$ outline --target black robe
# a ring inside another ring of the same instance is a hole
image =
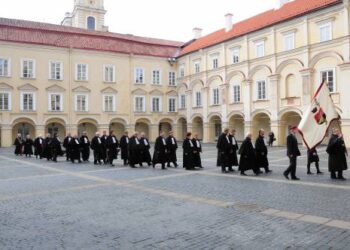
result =
[[[319,156],[318,156],[316,148],[312,149],[307,151],[308,163],[319,162]]]
[[[345,145],[343,138],[340,138],[336,135],[332,135],[332,137],[331,137],[326,151],[329,154],[328,165],[329,172],[331,172],[347,170],[346,148]]]
[[[125,135],[121,137],[120,140],[121,157],[121,159],[126,160],[128,160],[129,156],[128,151],[129,149],[128,148],[129,142],[130,140],[128,136]]]
[[[176,153],[178,147],[177,142],[175,138],[176,137],[170,136],[166,139],[167,149],[167,157],[168,157],[167,161],[170,162],[177,162],[177,158]]]
[[[108,136],[106,143],[106,146],[108,151],[108,155],[107,155],[110,160],[115,159],[117,159],[118,153],[119,142],[115,136]]]
[[[97,136],[96,136],[91,140],[91,144],[90,146],[93,151],[94,155],[94,162],[101,161],[102,157],[102,152],[103,146],[101,138]]]
[[[55,159],[58,156],[62,156],[63,154],[62,147],[61,149],[61,144],[60,140],[56,137],[55,136],[52,140],[51,145],[52,154],[54,157]]]
[[[193,144],[195,149],[194,152],[193,156],[194,166],[197,167],[202,167],[201,158],[202,149],[202,145],[201,145],[200,141],[194,138],[193,137],[192,142]]]
[[[260,136],[259,135],[255,142],[256,160],[256,167],[259,168],[266,168],[269,166],[268,157],[267,159],[268,151],[268,150],[265,144],[264,137]]]
[[[192,169],[194,169],[195,165],[194,153],[196,150],[196,149],[191,139],[186,138],[183,143],[183,167],[187,169],[187,170]]]
[[[44,140],[42,156],[43,158],[47,158],[48,160],[52,159],[52,147],[51,142],[52,144],[52,138],[46,137]]]
[[[250,138],[246,138],[243,142],[239,150],[240,157],[239,166],[239,170],[241,171],[252,170],[256,171],[255,162],[255,157],[256,157],[254,148]]]
[[[134,136],[130,138],[129,147],[129,164],[132,166],[136,164],[140,164],[142,163],[141,144],[140,140],[136,137]]]
[[[231,150],[232,144],[231,139],[230,141],[229,135],[227,135],[223,133],[219,136],[217,144],[218,154],[217,162],[217,166],[225,167],[229,167],[230,165],[230,160],[229,155]]]
[[[107,158],[107,142],[108,136],[106,135],[102,135],[101,138],[102,145],[101,154],[101,158],[104,160],[108,159]]]
[[[22,153],[23,147],[23,143],[24,143],[21,138],[19,138],[17,137],[14,142],[15,148],[15,155],[21,155]]]
[[[151,147],[149,142],[147,138],[141,138],[140,142],[141,144],[141,148],[142,162],[151,163],[152,161],[151,157],[150,150]]]
[[[159,136],[156,140],[155,144],[155,148],[153,158],[153,164],[162,163],[160,164],[165,164],[165,163],[167,159],[167,147],[165,139],[163,137]],[[165,146],[164,144],[165,141]]]
[[[81,154],[81,147],[80,142],[78,138],[72,138],[72,139],[69,144],[70,152],[70,158],[72,161],[77,160],[79,160],[80,162],[81,157],[80,152]]]
[[[66,136],[63,142],[63,146],[66,150],[66,155],[69,160],[69,155],[71,150],[70,147],[70,142],[72,139],[72,137],[71,136],[67,136],[67,138]]]
[[[89,160],[90,152],[90,142],[88,137],[86,136],[81,136],[80,141],[82,153],[82,157],[83,161],[85,161]]]
[[[24,143],[24,150],[23,154],[28,155],[33,155],[33,147],[34,143],[32,139],[26,139]]]
[[[35,156],[41,156],[41,155],[43,151],[43,147],[44,139],[40,137],[39,137],[35,139],[34,144],[35,151],[34,152]]]
[[[229,138],[231,143],[229,152],[229,156],[228,162],[229,160],[229,165],[230,167],[234,166],[238,166],[239,165],[238,162],[237,152],[239,148],[238,147],[238,143],[234,136],[230,135],[229,134]]]

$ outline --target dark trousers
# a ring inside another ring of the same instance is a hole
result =
[[[331,178],[338,178],[336,177],[340,178],[343,178],[343,170],[339,170],[341,171],[331,171]],[[338,176],[335,174],[338,173]]]
[[[297,159],[297,157],[296,156],[292,157],[289,157],[290,163],[289,167],[287,168],[285,172],[287,175],[291,174],[291,178],[295,178],[296,176]]]
[[[93,154],[94,152],[94,162],[96,165],[97,161],[99,163],[101,163],[101,152],[98,150],[94,150]]]

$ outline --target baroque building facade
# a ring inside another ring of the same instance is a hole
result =
[[[124,130],[144,131],[153,142],[160,130],[174,130],[178,138],[184,138],[186,131],[198,133],[204,142],[214,142],[224,127],[236,127],[238,139],[243,139],[245,134],[250,131],[256,136],[259,128],[275,132],[279,146],[284,144],[288,125],[297,125],[311,100],[314,92],[323,79],[328,82],[333,100],[342,119],[341,125],[346,141],[350,144],[350,100],[345,97],[349,91],[350,65],[350,38],[349,11],[350,5],[348,0],[308,0],[282,1],[279,7],[240,22],[232,24],[232,14],[225,15],[225,28],[202,37],[198,28],[194,30],[195,38],[186,43],[111,33],[105,30],[103,1],[93,1],[75,0],[74,12],[66,14],[61,26],[0,18],[0,114],[1,146],[10,146],[17,132],[34,136],[57,132],[62,139],[67,132],[80,133],[87,130],[91,137],[94,132],[112,129],[120,136]]]

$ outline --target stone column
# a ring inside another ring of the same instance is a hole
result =
[[[253,129],[252,126],[252,121],[245,121],[244,133],[243,138],[244,140],[246,135],[248,132],[252,132],[250,133],[254,132],[251,130]]]
[[[13,143],[12,140],[12,129],[11,125],[7,125],[3,124],[1,126],[1,136],[0,147],[11,147]]]
[[[192,112],[193,102],[192,98],[193,94],[192,96],[192,90],[188,90],[187,92],[186,90],[186,113],[187,123],[191,123],[192,121],[191,122]]]
[[[159,125],[155,124],[151,124],[150,126],[150,130],[149,139],[151,142],[155,142],[156,139],[159,135]]]
[[[229,101],[228,97],[229,89],[229,84],[225,83],[227,84],[222,84],[220,87],[220,92],[221,92],[220,96],[222,97],[221,107],[222,123],[222,127],[224,128],[228,126],[227,116],[228,112],[228,105],[227,105]]]
[[[270,98],[270,103],[271,121],[277,121],[278,119],[278,113],[280,109],[280,90],[279,85],[280,75],[278,74],[274,75],[269,76],[270,88],[269,92]]]
[[[203,142],[206,143],[212,142],[210,140],[210,125],[207,121],[206,123],[203,123]]]
[[[43,125],[36,125],[35,128],[35,137],[37,137],[41,135],[41,136],[45,137],[47,133],[46,129],[45,131],[45,126]]]
[[[313,74],[314,70],[312,69],[304,69],[300,71],[300,73],[302,77],[302,83],[303,87],[302,96],[302,104],[304,107],[309,105],[311,103],[312,95],[312,88]]]
[[[281,146],[285,144],[285,139],[287,138],[284,138],[281,132],[282,126],[281,122],[277,120],[278,121],[271,121],[271,131],[274,133],[276,140],[274,144],[278,146]]]
[[[243,93],[242,100],[244,104],[244,113],[246,123],[251,121],[251,111],[252,95],[251,97],[252,89],[251,91],[252,85],[252,80],[248,79],[244,81],[243,82],[243,87],[242,85]]]

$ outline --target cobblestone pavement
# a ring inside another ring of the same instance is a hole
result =
[[[181,167],[164,170],[149,168],[133,169],[121,166],[119,159],[116,168],[105,166],[95,166],[91,163],[85,164],[73,164],[65,162],[62,157],[58,163],[22,157],[15,157],[10,149],[0,149],[0,249],[177,249],[350,249],[350,181],[332,181],[327,170],[327,155],[324,148],[319,149],[321,164],[324,175],[306,175],[306,158],[304,149],[298,161],[297,176],[301,178],[300,182],[286,181],[281,174],[288,164],[284,148],[271,148],[269,154],[272,174],[256,177],[251,173],[248,177],[241,176],[236,172],[229,174],[222,174],[219,168],[215,167],[216,155],[215,145],[205,145],[203,157],[204,170],[196,171],[185,171]],[[180,149],[178,153],[179,163],[183,162]],[[346,171],[345,177],[350,177]]]

